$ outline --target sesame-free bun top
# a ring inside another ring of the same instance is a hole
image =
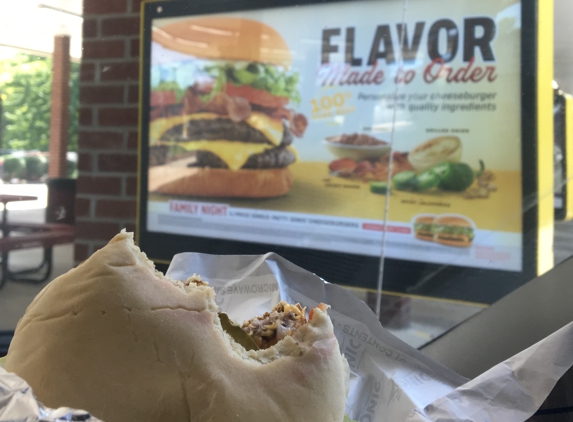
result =
[[[422,224],[431,224],[435,222],[435,216],[425,215],[424,216],[420,216],[415,219],[415,223]]]
[[[434,222],[435,225],[453,226],[462,227],[468,227],[473,228],[472,223],[467,219],[463,217],[457,216],[443,216],[435,219]]]
[[[219,60],[250,61],[277,65],[289,68],[292,63],[291,51],[282,36],[273,28],[261,22],[249,19],[233,17],[211,16],[183,20],[160,27],[153,26],[152,39],[164,47],[179,52],[200,58]]]

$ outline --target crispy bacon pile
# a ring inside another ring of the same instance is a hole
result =
[[[358,162],[349,158],[344,158],[331,162],[329,166],[330,172],[336,176],[367,181],[387,181],[390,164],[390,152],[377,160],[365,160]],[[408,153],[404,153],[395,151],[392,155],[392,177],[397,174],[406,171],[412,171],[413,167],[408,160]]]
[[[376,146],[387,145],[388,143],[366,134],[353,133],[349,135],[348,134],[344,134],[334,137],[328,138],[329,141],[346,145],[367,146]]]
[[[224,90],[211,96],[213,88],[213,81],[208,79],[199,81],[187,89],[180,104],[174,103],[174,96],[162,96],[162,101],[169,100],[170,104],[165,102],[161,105],[154,107],[151,113],[151,120],[179,115],[190,115],[201,112],[209,112],[228,117],[236,123],[249,119],[253,111],[261,112],[272,118],[287,121],[291,132],[298,137],[302,137],[308,125],[308,121],[306,117],[290,108],[286,108],[290,98],[273,95],[266,91],[254,88],[248,85],[236,86],[231,83],[227,83]]]

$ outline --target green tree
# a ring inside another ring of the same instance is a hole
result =
[[[18,54],[14,58],[0,62],[0,93],[3,103],[2,134],[2,148],[48,151],[49,147],[52,66],[51,58],[42,57],[24,54]],[[69,151],[76,151],[78,139],[79,79],[79,64],[73,62],[71,66],[70,83],[71,99],[70,104]]]

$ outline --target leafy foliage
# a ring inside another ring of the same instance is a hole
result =
[[[12,178],[24,178],[26,169],[26,164],[23,158],[11,156],[5,156],[3,160],[4,171],[3,172],[6,177],[6,180],[10,180]]]
[[[2,101],[3,114],[2,123],[2,148],[22,150],[34,150],[47,151],[49,146],[52,66],[51,58],[42,57],[24,54],[18,54],[14,58],[0,62],[0,94]],[[77,151],[78,133],[79,87],[79,64],[71,63],[70,83],[71,99],[70,104],[69,151]]]
[[[15,178],[30,181],[37,181],[41,180],[47,176],[49,164],[49,158],[47,154],[31,153],[37,155],[5,155],[0,157],[0,160],[3,164],[2,179],[7,182]],[[67,160],[67,177],[77,178],[77,163],[71,160]]]
[[[48,161],[45,157],[41,156],[24,156],[25,166],[25,173],[27,180],[38,180],[48,172]]]

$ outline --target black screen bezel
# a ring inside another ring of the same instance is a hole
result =
[[[361,255],[249,242],[151,232],[147,231],[148,127],[150,79],[151,27],[152,19],[188,15],[196,15],[317,4],[338,3],[342,0],[239,0],[222,0],[210,1],[203,0],[194,2],[174,1],[142,3],[142,29],[140,119],[140,149],[137,236],[138,243],[152,260],[165,264],[177,253],[190,251],[213,254],[262,254],[272,251],[331,282],[348,286],[375,290],[378,278],[381,258]],[[522,142],[521,154],[522,161],[523,225],[522,272],[517,272],[450,266],[386,258],[384,268],[384,291],[490,304],[537,276],[538,219],[538,166],[537,53],[538,7],[537,0],[523,0],[521,6],[521,89],[522,95],[521,120]]]
[[[559,105],[561,106],[559,115],[554,115],[555,120],[560,119],[562,122],[561,126],[555,125],[554,128],[556,139],[559,135],[562,139],[561,147],[563,156],[562,163],[562,180],[567,182],[567,161],[566,150],[567,146],[566,133],[567,128],[566,111],[566,99],[564,94],[560,90],[556,90],[554,97],[554,105]],[[553,209],[555,213],[554,217],[556,221],[564,221],[567,216],[567,185],[565,182],[561,188],[562,201],[563,199],[562,207]]]

